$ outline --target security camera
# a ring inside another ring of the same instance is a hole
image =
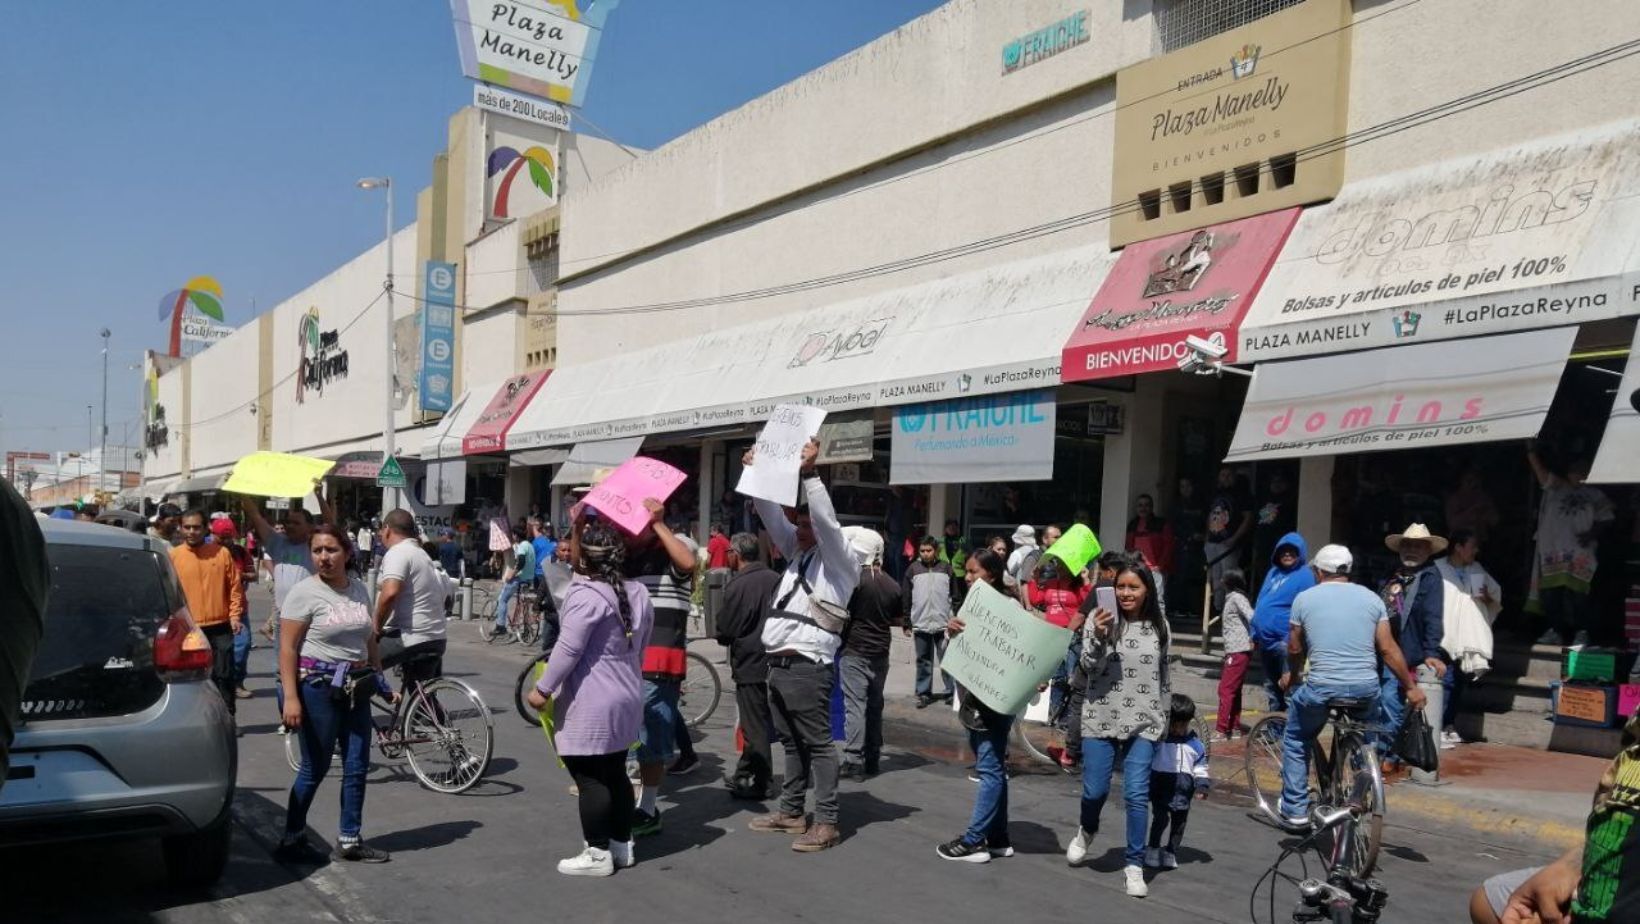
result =
[[[1203,360],[1221,360],[1226,356],[1228,351],[1222,342],[1216,342],[1192,335],[1186,337],[1186,345],[1193,353],[1198,354]]]
[[[1177,361],[1177,367],[1180,372],[1189,374],[1203,372],[1205,364],[1200,353],[1193,351],[1187,351],[1181,355]]]

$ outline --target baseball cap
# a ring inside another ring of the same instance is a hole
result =
[[[1349,574],[1353,565],[1353,557],[1348,548],[1337,544],[1328,544],[1319,549],[1310,563],[1319,571],[1329,574]]]

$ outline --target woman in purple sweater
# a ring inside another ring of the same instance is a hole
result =
[[[579,855],[558,862],[559,873],[578,876],[604,876],[635,864],[631,834],[635,794],[625,772],[627,750],[638,738],[642,715],[641,657],[653,627],[653,611],[644,585],[620,577],[626,542],[612,525],[598,519],[582,525],[578,516],[572,541],[575,574],[560,614],[560,634],[548,660],[545,673],[528,700],[538,710],[552,696],[556,723],[555,748],[578,788],[580,816],[586,847]]]

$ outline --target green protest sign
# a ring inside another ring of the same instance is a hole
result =
[[[952,640],[940,667],[990,708],[1006,714],[1015,714],[1035,695],[1037,686],[1049,678],[1062,661],[1071,639],[1070,631],[1053,625],[1024,610],[1019,604],[981,581],[972,585],[958,615],[965,629]]]
[[[1101,545],[1092,530],[1082,524],[1076,524],[1062,534],[1043,554],[1052,555],[1065,563],[1071,576],[1078,574],[1092,561],[1102,553]]]

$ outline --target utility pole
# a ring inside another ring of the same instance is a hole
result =
[[[386,197],[386,226],[385,231],[386,265],[385,289],[386,305],[384,331],[385,367],[384,415],[384,441],[383,464],[394,458],[396,433],[395,414],[394,281],[393,274],[394,266],[393,253],[394,211],[392,182],[390,177],[367,177],[358,181],[357,185],[363,189],[382,189]],[[382,515],[399,506],[397,488],[382,488]]]
[[[108,374],[109,346],[111,331],[105,327],[99,332],[103,341],[102,358],[102,419],[97,486],[97,490],[105,490],[105,474],[108,464],[106,451],[108,430],[107,416],[108,410]]]

